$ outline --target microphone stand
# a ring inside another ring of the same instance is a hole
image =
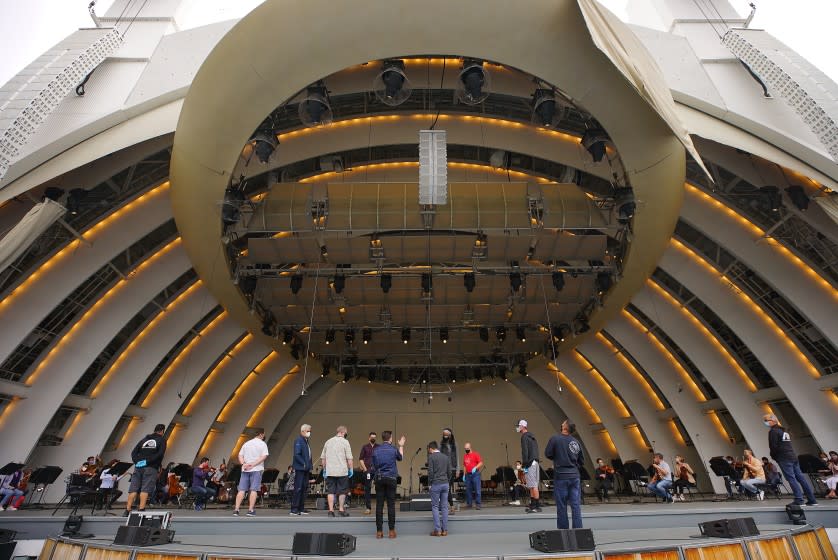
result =
[[[509,499],[508,488],[505,477],[506,468],[510,468],[508,452],[508,446],[506,442],[501,442],[505,449],[506,457],[506,466],[501,469],[502,473],[502,480],[504,491],[504,505],[508,505],[510,501]]]
[[[413,463],[415,459],[418,455],[422,448],[420,447],[416,451],[411,459],[410,466],[410,477],[409,484],[408,499],[411,499],[413,494],[412,488],[413,480]]]

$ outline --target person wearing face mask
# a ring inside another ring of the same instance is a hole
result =
[[[371,489],[374,476],[374,470],[372,462],[373,452],[376,446],[376,442],[377,436],[376,432],[370,432],[368,442],[362,447],[359,458],[359,465],[361,470],[364,474],[363,479],[364,486],[365,512],[366,515],[371,514]]]
[[[829,493],[826,496],[827,499],[836,499],[836,486],[838,486],[838,452],[830,450],[827,462],[827,468],[823,471],[828,475],[824,482],[829,489]]]
[[[294,443],[292,464],[291,467],[294,473],[293,490],[290,515],[307,515],[308,511],[305,508],[305,501],[313,465],[310,446],[311,426],[307,424],[303,424],[300,429],[300,435],[296,438]]]
[[[575,425],[568,418],[561,424],[561,432],[551,437],[545,449],[545,457],[553,461],[554,465],[554,494],[557,510],[557,529],[570,529],[566,507],[570,506],[572,521],[574,529],[582,528],[581,503],[581,491],[580,468],[583,464],[583,455],[581,443],[571,435],[575,430]]]
[[[464,473],[464,480],[466,488],[466,507],[471,510],[473,502],[477,510],[481,510],[481,471],[484,465],[481,456],[475,451],[473,451],[471,444],[467,441],[464,446],[464,455],[463,459]]]
[[[526,420],[520,419],[515,431],[521,434],[522,464],[525,475],[526,485],[530,493],[530,504],[525,510],[526,513],[541,513],[539,489],[540,477],[539,452],[538,445],[536,438],[528,429],[528,424]]]
[[[454,488],[454,484],[457,478],[458,458],[457,446],[453,432],[450,428],[444,428],[442,432],[442,436],[439,448],[440,452],[448,457],[450,468],[449,484],[450,490],[448,494],[449,514],[454,516],[453,504]]]
[[[597,489],[600,501],[607,500],[609,491],[613,489],[614,473],[614,469],[607,465],[602,458],[597,458],[596,461],[595,477],[599,485]]]
[[[249,491],[249,508],[246,515],[250,517],[255,516],[255,505],[261,486],[261,481],[264,470],[264,463],[268,456],[268,448],[265,442],[265,430],[257,427],[255,437],[243,444],[239,452],[238,457],[242,469],[238,487],[238,491],[235,502],[234,516],[239,516],[239,509],[245,495]]]
[[[807,500],[804,505],[814,506],[818,503],[807,478],[801,471],[797,456],[792,445],[790,433],[781,426],[776,416],[772,414],[766,414],[763,418],[764,425],[769,428],[769,448],[771,458],[777,462],[793,493],[794,497],[793,505],[803,505],[805,492]]]
[[[321,463],[326,484],[327,500],[329,509],[328,516],[335,517],[334,507],[337,495],[338,509],[337,515],[347,518],[350,514],[344,510],[346,495],[349,488],[349,481],[352,477],[354,472],[353,465],[353,457],[350,444],[347,439],[348,429],[344,426],[339,426],[336,431],[336,435],[325,442],[321,455]]]

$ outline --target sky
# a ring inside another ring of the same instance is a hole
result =
[[[0,0],[0,85],[5,83],[40,54],[78,28],[94,26],[87,12],[88,0]],[[767,30],[813,63],[838,83],[838,59],[832,53],[830,37],[838,20],[838,0],[753,0],[757,7],[756,17],[750,27]],[[260,0],[188,0],[181,21],[183,28],[191,28],[216,20],[240,17],[260,3]],[[623,19],[627,17],[625,7],[629,0],[599,0]],[[747,7],[750,0],[730,0],[733,6],[744,16],[751,10]],[[96,11],[102,16],[114,0],[98,0]]]

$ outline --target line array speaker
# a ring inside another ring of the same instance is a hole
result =
[[[698,524],[702,536],[724,538],[735,538],[759,535],[760,533],[752,517],[743,518],[721,519]]]
[[[356,545],[356,537],[345,533],[295,533],[293,538],[292,551],[294,555],[312,555],[335,556],[343,556],[355,551]]]
[[[541,531],[535,532],[530,534],[530,546],[534,549],[545,552],[588,551],[596,549],[593,534],[590,529],[561,529],[559,530]]]

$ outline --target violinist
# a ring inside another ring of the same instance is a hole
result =
[[[671,468],[660,453],[655,453],[653,457],[653,461],[650,468],[655,472],[648,486],[650,492],[661,498],[665,503],[674,503],[674,499],[669,495],[668,490],[673,485]]]
[[[112,507],[114,502],[122,495],[122,491],[118,489],[118,483],[127,473],[127,471],[120,476],[115,475],[110,472],[120,460],[116,459],[112,459],[104,468],[100,476],[100,481],[99,492],[102,504],[107,504],[107,508]]]
[[[742,480],[740,482],[740,487],[745,490],[748,494],[757,496],[760,501],[764,498],[764,492],[755,485],[764,485],[766,481],[764,469],[760,460],[755,457],[749,448],[744,451],[744,458],[742,463],[744,471]]]
[[[734,495],[733,490],[735,486],[739,487],[738,492],[742,493],[740,483],[743,473],[743,467],[741,462],[736,462],[732,456],[726,456],[725,461],[729,464],[732,475],[723,477],[728,499],[733,499]]]
[[[211,477],[215,470],[210,467],[210,459],[204,456],[198,466],[193,469],[193,473],[191,490],[195,497],[195,503],[194,505],[195,511],[199,511],[204,510],[207,502],[215,497],[217,493],[215,489],[206,486],[207,477]]]
[[[692,468],[681,455],[675,455],[675,473],[676,479],[673,484],[674,492],[675,490],[674,499],[676,500],[685,501],[684,499],[683,490],[686,488],[695,487],[696,483],[695,474]]]
[[[600,501],[607,500],[609,490],[613,490],[614,476],[614,469],[610,466],[606,464],[602,458],[596,458],[595,478],[598,483],[597,493],[598,493]]]
[[[0,496],[2,496],[2,500],[0,500],[0,511],[7,509],[12,512],[18,509],[14,504],[18,497],[24,496],[24,491],[19,487],[23,476],[23,472],[19,469],[11,474],[0,476]]]
[[[513,500],[508,504],[510,505],[521,506],[521,499],[525,497],[529,493],[526,487],[526,474],[523,472],[521,460],[515,462],[514,470],[515,474],[515,481],[512,490],[512,494]]]
[[[834,451],[830,451],[827,463],[827,469],[823,472],[829,475],[823,480],[829,489],[829,492],[826,496],[827,499],[836,499],[836,486],[838,486],[838,452]]]

